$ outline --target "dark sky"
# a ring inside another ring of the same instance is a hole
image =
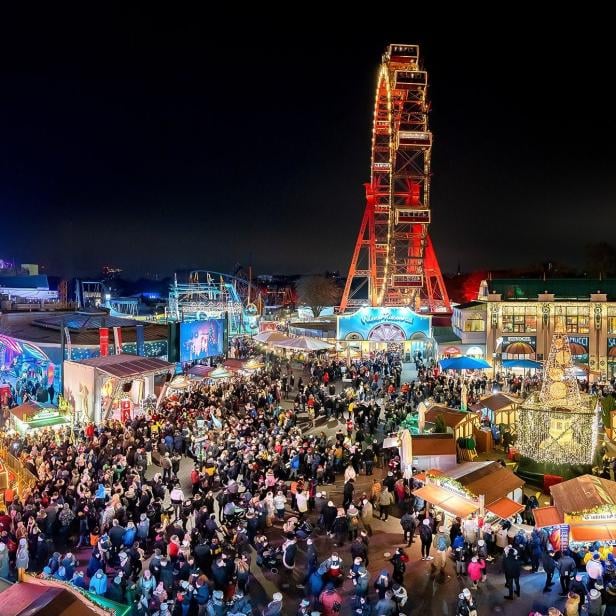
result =
[[[90,15],[77,23],[57,19],[23,30],[4,23],[0,107],[0,257],[45,264],[50,274],[83,275],[99,271],[104,263],[123,268],[131,276],[195,267],[227,271],[250,260],[257,271],[292,272],[347,269],[364,207],[362,183],[369,179],[371,121],[376,72],[387,42],[419,43],[430,76],[433,132],[432,235],[443,270],[488,269],[550,259],[582,264],[587,241],[611,240],[616,200],[616,107],[613,94],[616,54],[609,38],[597,30],[509,24],[509,30],[481,25],[439,29],[437,20],[387,19],[383,23],[401,24],[390,29],[349,24],[320,17],[280,28],[265,17],[254,22],[195,15],[155,21],[137,13],[115,20]]]

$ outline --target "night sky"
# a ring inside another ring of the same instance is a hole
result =
[[[388,42],[419,43],[431,83],[433,146],[432,234],[443,271],[491,269],[548,260],[582,264],[586,242],[611,239],[616,199],[616,127],[613,95],[616,54],[609,39],[596,30],[577,32],[542,27],[487,31],[484,27],[450,29],[402,27],[392,29],[328,25],[320,18],[303,33],[262,20],[250,27],[199,16],[155,23],[141,14],[115,20],[85,19],[78,25],[60,22],[15,32],[7,23],[0,66],[2,93],[0,100],[0,257],[44,264],[49,273],[65,276],[93,274],[106,264],[122,268],[132,277],[196,267],[229,272],[236,263],[252,264],[257,272],[347,271],[364,206],[363,183],[369,179],[371,124],[376,73],[384,47]],[[391,23],[418,23],[400,18]]]

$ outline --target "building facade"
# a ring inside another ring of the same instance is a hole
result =
[[[567,279],[538,280],[534,279],[505,279],[484,281],[480,290],[480,298],[486,302],[486,357],[498,369],[504,359],[531,359],[541,361],[547,358],[553,333],[564,332],[569,336],[573,361],[580,371],[589,373],[591,380],[608,379],[616,375],[616,280]]]

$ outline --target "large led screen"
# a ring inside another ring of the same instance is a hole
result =
[[[189,322],[182,322],[180,325],[180,362],[188,362],[224,354],[224,331],[225,319],[209,319]]]

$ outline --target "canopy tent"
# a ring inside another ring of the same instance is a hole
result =
[[[282,341],[290,340],[290,338],[283,333],[278,331],[266,331],[258,334],[253,337],[253,340],[264,343],[270,344],[275,342]]]
[[[293,350],[314,351],[326,350],[332,348],[331,344],[318,339],[302,336],[301,337],[284,340],[285,341],[273,342],[274,346]]]
[[[538,369],[542,368],[542,362],[537,361],[528,359],[512,359],[510,360],[503,360],[501,365],[505,368],[515,368],[534,369]]]
[[[233,376],[233,374],[223,366],[219,366],[213,370],[209,374],[207,378],[212,379],[222,379],[229,378]]]
[[[168,388],[169,389],[181,390],[189,388],[191,384],[190,379],[184,375],[180,375],[176,377],[169,383]]]
[[[411,492],[416,496],[453,515],[463,518],[473,513],[479,509],[479,505],[438,485],[429,484]]]
[[[507,497],[502,497],[491,503],[486,505],[486,509],[503,520],[505,520],[525,509],[525,506]]]
[[[253,357],[244,364],[244,370],[253,371],[264,367],[265,364],[261,361],[254,357]]]
[[[439,360],[442,370],[452,370],[456,371],[465,370],[478,370],[492,367],[486,360],[466,356],[456,357],[457,358],[443,359]]]

